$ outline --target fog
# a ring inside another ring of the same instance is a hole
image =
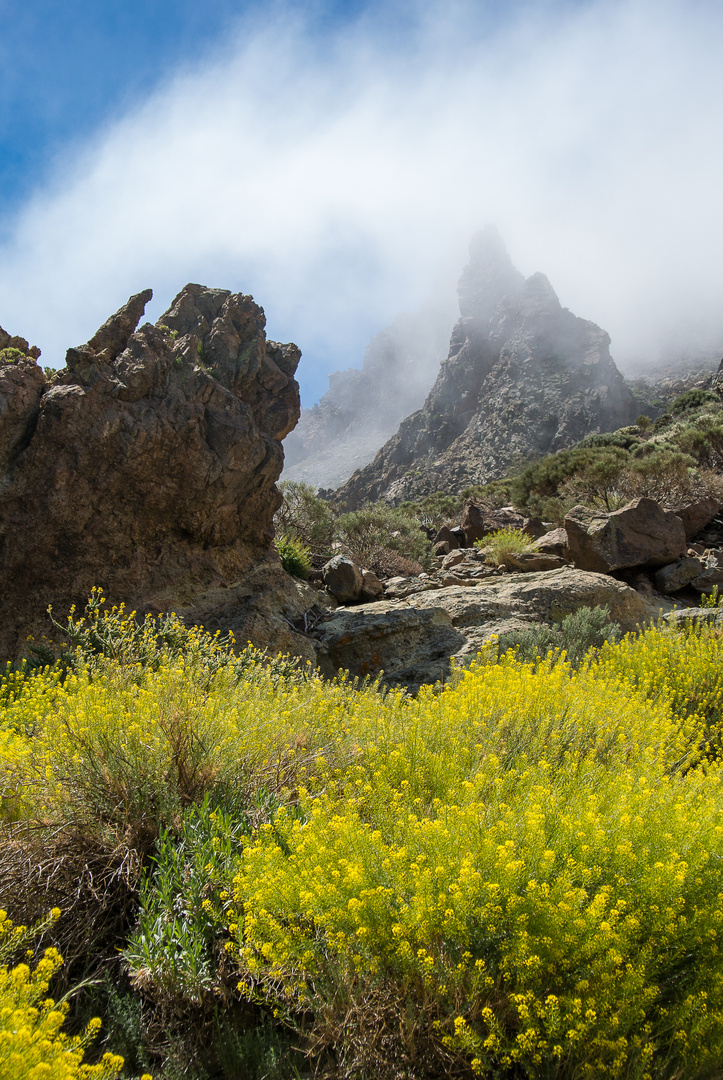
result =
[[[352,24],[325,31],[316,16],[278,5],[239,22],[237,32],[200,57],[195,68],[172,72],[155,95],[109,123],[84,145],[69,145],[49,179],[14,216],[0,221],[0,324],[42,346],[44,362],[58,367],[67,346],[81,343],[132,293],[150,285],[156,294],[146,314],[155,319],[187,280],[251,293],[266,311],[269,336],[296,341],[305,354],[298,373],[306,406],[324,392],[329,371],[361,363],[365,341],[402,311],[415,309],[430,296],[451,297],[474,230],[494,221],[522,273],[545,271],[565,306],[609,330],[619,367],[666,356],[723,350],[723,218],[720,192],[723,151],[723,10],[719,4],[641,0],[494,5],[490,2],[371,7]]]

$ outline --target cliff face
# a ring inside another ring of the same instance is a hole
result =
[[[247,585],[263,566],[280,588],[284,586],[280,563],[271,549],[273,515],[281,499],[274,486],[284,461],[280,442],[299,419],[299,394],[294,375],[300,354],[296,347],[266,341],[264,312],[250,297],[188,284],[155,326],[147,324],[136,330],[151,291],[137,294],[82,347],[68,349],[65,368],[47,380],[30,349],[0,352],[0,655],[11,656],[23,651],[26,636],[47,630],[46,607],[51,603],[59,616],[73,603],[82,606],[93,585],[102,586],[110,603],[123,601],[142,612],[174,609],[213,627],[243,627],[248,621],[243,610],[259,592],[271,591],[272,581]],[[288,637],[276,643],[272,627],[266,626],[266,642],[289,648]]]
[[[602,329],[562,308],[547,278],[538,272],[526,280],[513,266],[496,230],[489,228],[475,236],[470,247],[470,261],[459,282],[460,319],[453,330],[447,358],[422,408],[402,422],[397,433],[383,446],[372,463],[354,475],[336,494],[350,507],[382,498],[392,502],[441,490],[456,491],[497,478],[518,462],[566,448],[593,431],[609,431],[633,421],[639,409],[609,353],[610,338]]]
[[[378,450],[396,430],[401,420],[422,405],[438,371],[446,351],[453,315],[444,307],[428,306],[415,314],[398,317],[392,325],[375,336],[367,346],[361,370],[351,369],[330,374],[328,390],[314,408],[302,410],[300,422],[285,442],[284,480],[302,480],[316,487],[335,487],[373,459]]]

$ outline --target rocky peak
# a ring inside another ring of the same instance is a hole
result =
[[[460,317],[452,333],[448,355],[421,410],[407,418],[371,464],[353,476],[337,494],[349,507],[381,497],[393,502],[439,490],[456,491],[503,476],[513,464],[567,447],[592,432],[613,430],[633,421],[638,407],[609,353],[610,337],[592,322],[578,318],[562,306],[545,274],[537,273],[526,279],[514,268],[496,231],[488,228],[472,239],[469,264],[459,281]]]
[[[491,224],[475,234],[470,243],[470,262],[463,271],[458,284],[459,309],[462,318],[471,318],[481,321],[489,319],[495,312],[499,304],[506,300],[511,303],[518,297],[524,283],[524,277],[513,265],[505,246],[496,228]]]

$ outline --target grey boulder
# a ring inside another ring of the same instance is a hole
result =
[[[583,506],[575,506],[564,519],[571,559],[578,569],[607,574],[626,567],[660,567],[676,561],[687,552],[685,531],[681,519],[671,512],[664,511],[652,498],[637,498],[616,512],[608,513]]]
[[[362,572],[349,556],[337,555],[327,562],[322,569],[322,580],[327,591],[340,603],[344,604],[357,602],[361,599],[364,584]]]

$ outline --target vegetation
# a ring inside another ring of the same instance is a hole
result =
[[[304,580],[308,579],[312,568],[309,549],[296,537],[282,534],[276,536],[275,545],[284,569],[288,573]]]
[[[720,470],[723,463],[723,407],[717,393],[695,389],[684,393],[671,404],[670,411],[651,423],[648,417],[640,416],[638,424],[611,433],[590,435],[572,448],[530,464],[507,482],[512,502],[528,512],[558,522],[573,504],[582,503],[610,511],[639,496],[653,497],[665,507],[674,508],[686,502],[709,495],[720,498],[723,492]]]
[[[304,546],[313,559],[315,555],[322,563],[338,553],[347,555],[360,565],[384,577],[399,573],[418,573],[430,563],[431,545],[421,526],[426,514],[409,504],[405,507],[394,508],[381,503],[348,513],[338,513],[332,505],[318,497],[310,486],[302,482],[285,482],[280,485],[284,501],[275,518],[276,531],[282,534],[285,546],[294,541]]]
[[[488,562],[496,566],[503,565],[509,556],[530,551],[531,543],[530,537],[521,530],[510,527],[505,527],[489,534],[481,540],[476,541],[474,546],[483,552]]]
[[[74,646],[56,666],[8,668],[0,686],[0,803],[4,844],[0,848],[0,902],[12,921],[35,922],[56,905],[62,914],[38,927],[38,950],[57,949],[33,968],[3,952],[2,993],[16,995],[1,1017],[29,1009],[12,1076],[36,1076],[38,1047],[56,1076],[84,1076],[80,1055],[90,1016],[103,1016],[97,1053],[124,1054],[126,1078],[150,1071],[157,1078],[292,1077],[312,1066],[328,1077],[627,1078],[713,1077],[723,1069],[723,923],[719,868],[723,846],[720,761],[723,726],[723,641],[716,627],[654,628],[615,642],[604,608],[563,621],[555,645],[524,662],[522,651],[492,645],[444,688],[424,688],[416,698],[319,678],[258,654],[233,655],[229,642],[155,621],[132,630],[125,612],[104,612],[95,593],[90,611],[68,624]],[[67,1007],[42,1006],[52,981],[54,997],[77,985]],[[118,1060],[106,1058],[98,1075],[112,1076]],[[58,1046],[76,1071],[55,1065]]]
[[[7,347],[0,350],[0,364],[8,364],[17,363],[18,361],[28,359],[28,355],[20,349],[15,347]]]
[[[550,626],[541,624],[522,631],[511,632],[498,636],[496,644],[500,655],[513,649],[517,660],[528,663],[547,656],[554,657],[564,653],[567,660],[573,667],[578,668],[583,660],[608,641],[617,641],[620,637],[620,630],[617,624],[610,622],[610,611],[605,605],[592,608],[583,608],[565,617],[558,623]]]
[[[63,961],[56,949],[47,948],[32,970],[27,962],[20,962],[11,967],[8,961],[35,937],[60,917],[60,910],[54,910],[44,922],[29,930],[24,926],[14,926],[5,911],[0,910],[0,1079],[5,1080],[38,1080],[42,1077],[51,1077],[55,1080],[115,1080],[124,1064],[122,1057],[107,1052],[96,1066],[82,1064],[85,1050],[99,1032],[100,1020],[92,1019],[81,1036],[70,1037],[61,1031],[68,1009],[67,1003],[56,1004],[51,998],[46,998],[51,979]],[[32,948],[25,953],[25,961],[33,959],[34,953]]]

